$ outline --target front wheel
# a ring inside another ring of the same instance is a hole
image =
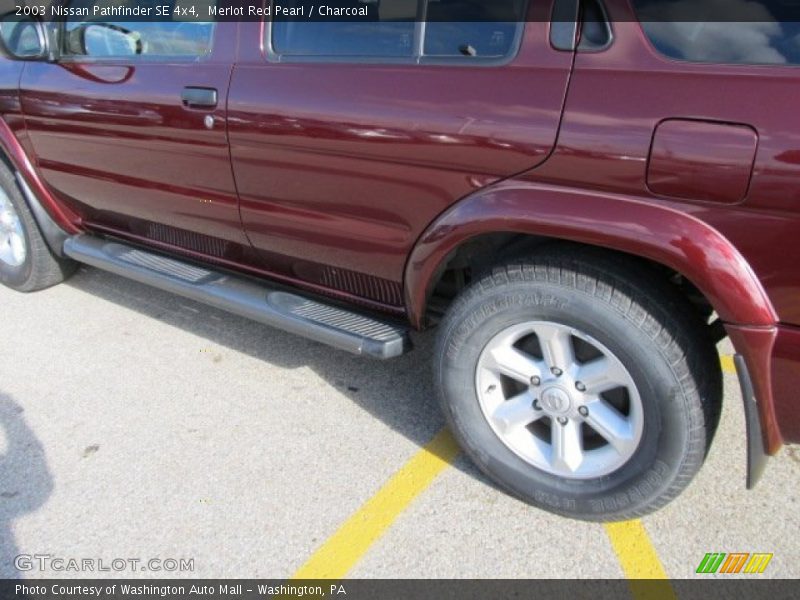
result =
[[[699,470],[716,426],[721,395],[721,374],[715,348],[698,313],[667,283],[662,284],[636,262],[565,245],[527,260],[505,265],[473,284],[452,306],[440,329],[436,358],[436,387],[452,430],[474,462],[497,483],[525,501],[555,513],[587,520],[622,520],[653,512],[677,496]]]
[[[0,283],[17,291],[26,292],[41,290],[61,282],[71,275],[76,269],[76,265],[73,261],[55,256],[48,247],[29,208],[22,195],[13,174],[4,163],[0,160]]]

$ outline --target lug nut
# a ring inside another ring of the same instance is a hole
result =
[[[551,372],[554,376],[559,377],[563,374],[563,371],[560,369],[556,367],[551,368]]]
[[[538,399],[534,399],[533,402],[533,408],[538,411],[541,411],[542,409],[541,407]]]
[[[497,388],[497,386],[493,384],[486,389],[487,393],[491,393],[495,391]]]
[[[539,386],[541,383],[541,378],[538,376],[532,376],[530,382],[532,386]]]
[[[578,410],[581,416],[586,417],[589,415],[589,411],[587,407],[585,406],[580,406]]]
[[[579,381],[575,384],[576,389],[581,392],[585,392],[587,388],[586,389],[586,385]]]
[[[559,425],[560,423],[563,427],[564,426],[568,423],[568,419],[565,417],[559,417],[558,419]]]

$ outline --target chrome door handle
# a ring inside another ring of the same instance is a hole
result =
[[[191,108],[213,108],[217,106],[218,102],[218,90],[211,88],[186,86],[183,90],[181,96],[184,106]]]

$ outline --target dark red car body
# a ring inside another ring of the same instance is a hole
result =
[[[800,205],[800,132],[794,99],[800,86],[797,67],[702,64],[669,60],[654,49],[625,1],[606,2],[614,30],[614,43],[598,52],[565,52],[552,47],[546,17],[527,22],[520,51],[508,64],[485,66],[297,63],[268,60],[263,22],[221,22],[216,27],[213,53],[204,61],[143,63],[119,61],[0,62],[1,146],[52,217],[65,231],[107,234],[252,275],[272,279],[406,319],[416,328],[425,328],[429,298],[447,262],[466,244],[493,234],[518,234],[575,241],[640,256],[681,274],[697,288],[718,313],[754,384],[765,450],[774,454],[783,443],[800,443]],[[180,91],[186,86],[217,88],[222,101],[211,111],[183,106]],[[551,3],[542,1],[532,9],[547,17]],[[215,126],[203,125],[210,114]]]

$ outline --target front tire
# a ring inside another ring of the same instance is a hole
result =
[[[47,288],[63,281],[75,271],[77,265],[73,261],[55,256],[49,249],[27,204],[24,199],[13,174],[6,165],[0,162],[0,283],[12,289],[22,292],[31,292]]]
[[[716,427],[721,399],[721,372],[716,350],[698,313],[672,287],[635,261],[576,246],[554,247],[528,260],[503,265],[471,285],[452,305],[440,329],[435,364],[436,388],[452,431],[475,463],[499,485],[525,501],[549,511],[574,518],[597,521],[624,520],[650,513],[677,497],[700,469]]]

